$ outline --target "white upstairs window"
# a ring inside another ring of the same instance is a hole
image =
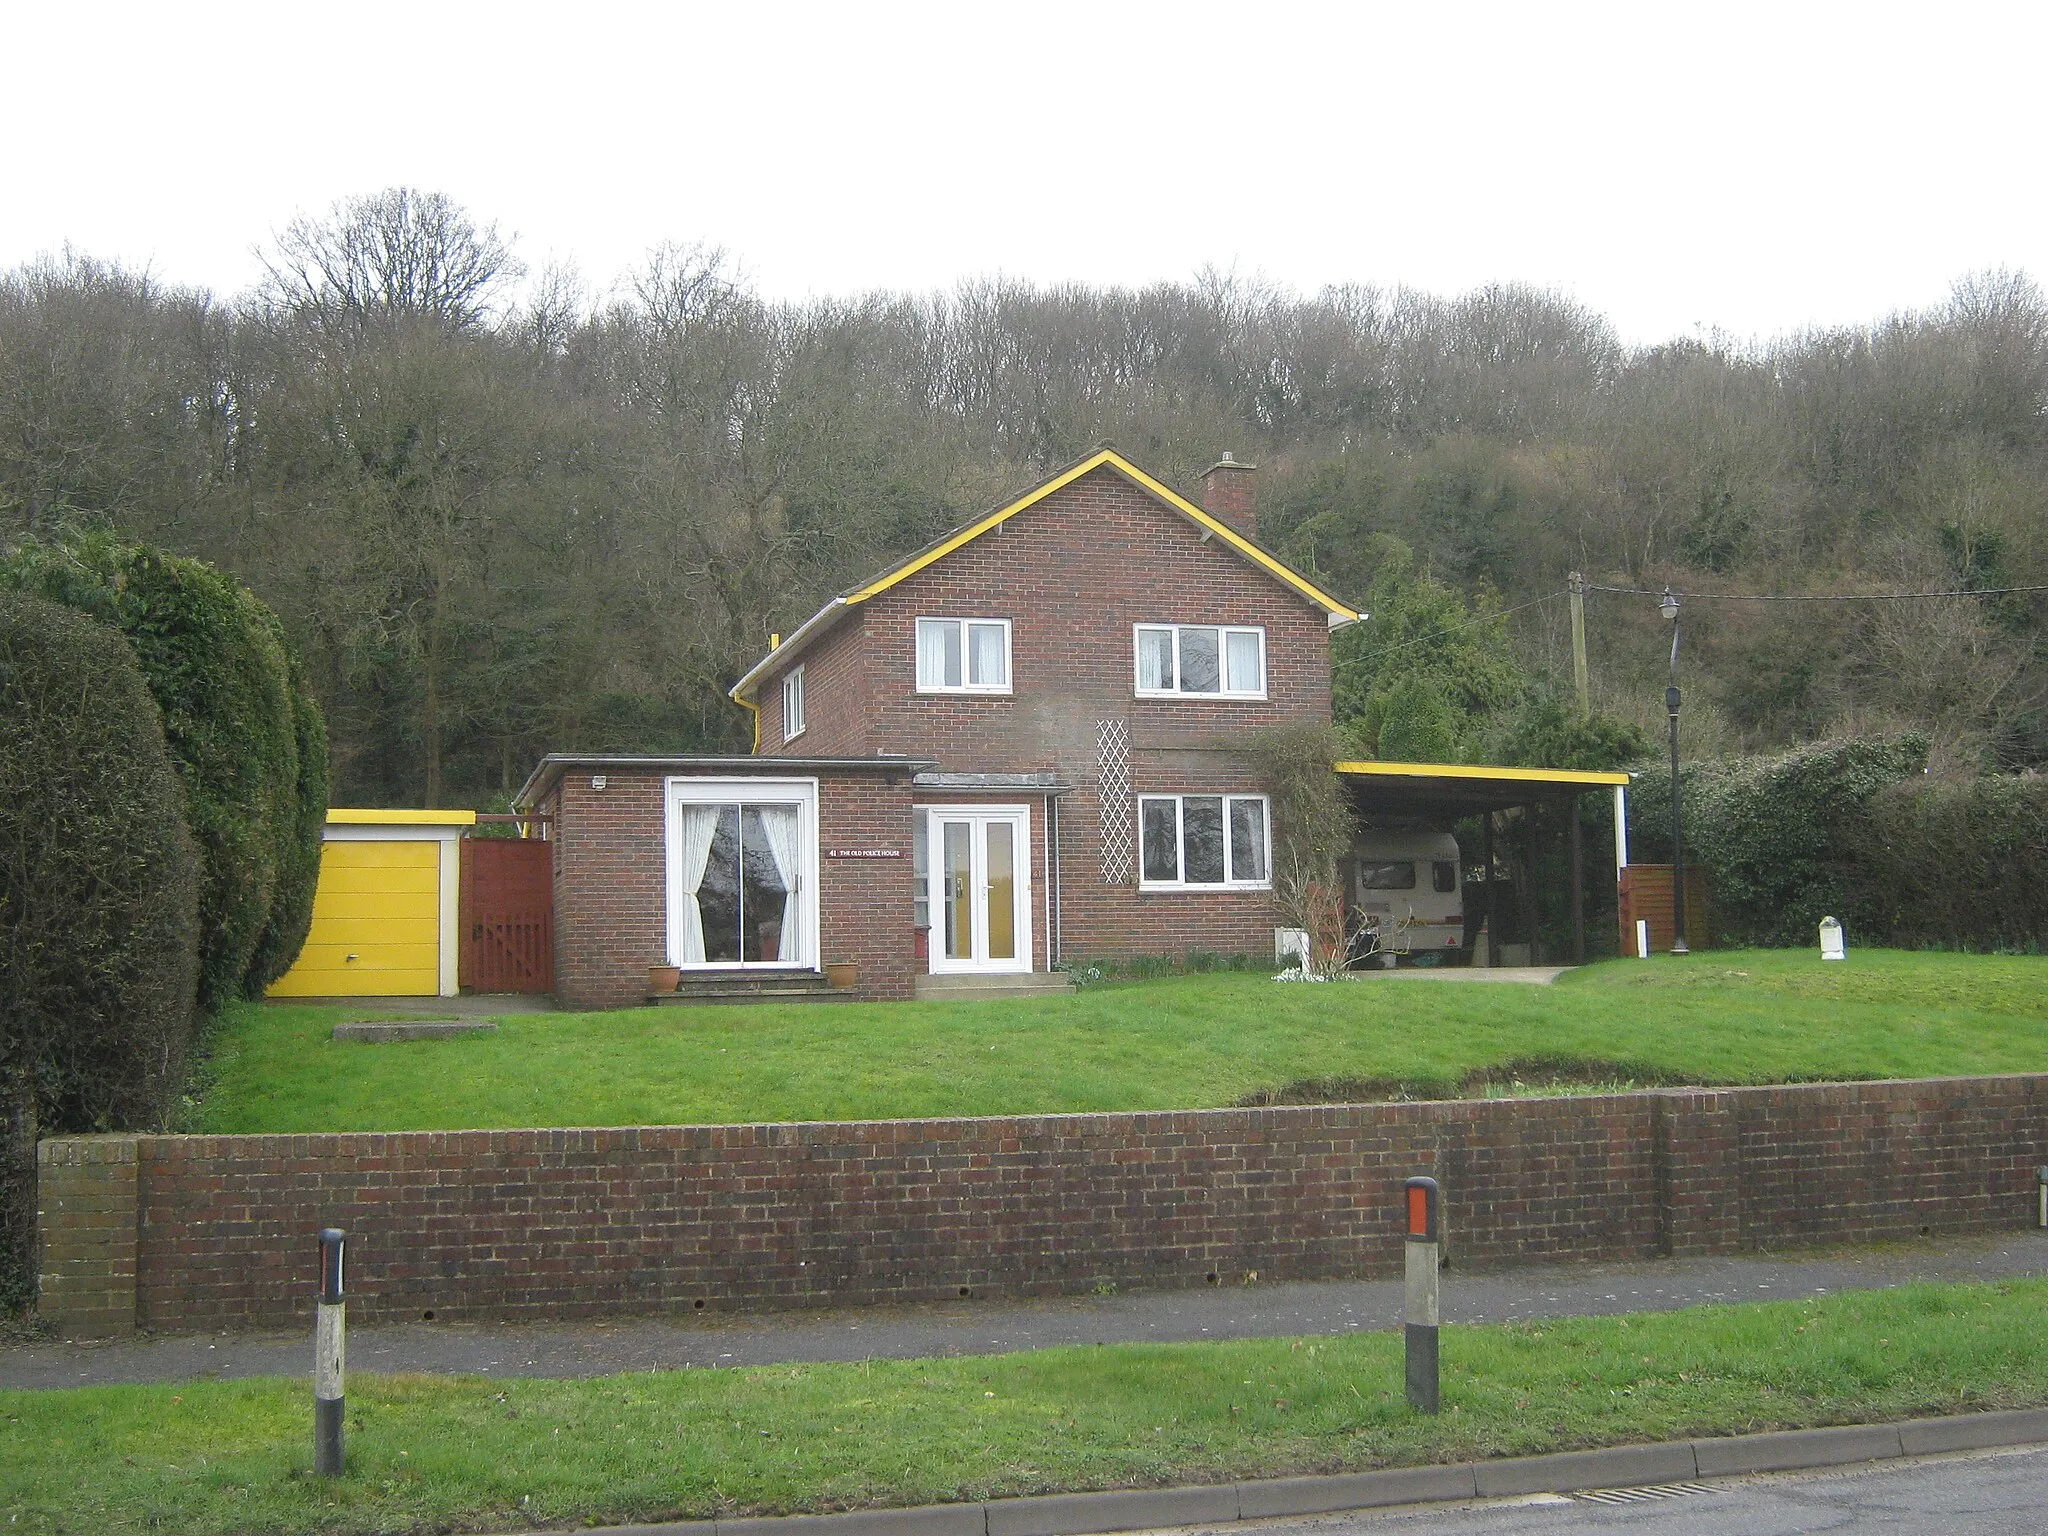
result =
[[[1006,619],[920,618],[916,622],[917,691],[1008,694],[1011,690],[1011,623]]]
[[[1266,692],[1263,628],[1197,625],[1142,624],[1135,626],[1135,688],[1140,697],[1172,697],[1265,698]]]
[[[804,667],[800,665],[786,675],[783,685],[783,739],[787,743],[805,730],[805,696]]]

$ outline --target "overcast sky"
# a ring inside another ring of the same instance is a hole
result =
[[[1306,289],[1341,281],[1455,292],[1498,279],[1558,286],[1611,317],[1631,342],[1716,327],[1746,338],[1940,302],[1955,276],[1998,264],[2048,275],[2042,103],[2048,5],[1942,3],[1522,5],[1095,4],[539,5],[22,5],[6,6],[9,142],[0,163],[0,267],[71,245],[230,294],[258,272],[252,249],[297,214],[394,183],[444,191],[510,233],[530,267],[568,260],[600,291],[663,240],[721,244],[763,291],[780,297],[945,285],[975,274],[1127,284],[1187,278],[1208,264]]]

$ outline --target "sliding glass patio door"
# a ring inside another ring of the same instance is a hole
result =
[[[669,963],[688,968],[816,965],[816,882],[815,789],[807,783],[671,780],[669,814]]]

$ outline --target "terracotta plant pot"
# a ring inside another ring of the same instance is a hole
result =
[[[670,994],[677,990],[681,977],[680,967],[662,965],[655,965],[648,968],[648,983],[650,994]]]
[[[857,985],[858,975],[858,965],[854,963],[835,963],[824,966],[828,987],[835,989],[852,989]]]

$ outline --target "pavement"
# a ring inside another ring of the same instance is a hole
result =
[[[1690,1481],[1618,1493],[1541,1493],[1461,1504],[1374,1510],[1261,1523],[1266,1536],[1526,1536],[1624,1530],[1644,1536],[1789,1536],[1793,1533],[1849,1531],[1877,1536],[2038,1536],[2048,1528],[2048,1448],[2031,1446],[1715,1481]]]
[[[1310,1282],[1018,1300],[991,1299],[858,1309],[627,1317],[562,1323],[418,1322],[350,1327],[349,1364],[358,1370],[568,1378],[641,1370],[1002,1353],[1064,1345],[1283,1337],[1390,1329],[1400,1325],[1404,1282],[1397,1280]],[[2048,1274],[2048,1233],[2022,1231],[1990,1237],[1702,1259],[1530,1267],[1466,1273],[1452,1265],[1443,1276],[1443,1316],[1450,1324],[1669,1310],[1699,1304],[1792,1299],[1927,1280],[1979,1280]],[[0,1342],[0,1388],[43,1388],[301,1374],[309,1368],[310,1327],[293,1331],[152,1337],[86,1343]]]

